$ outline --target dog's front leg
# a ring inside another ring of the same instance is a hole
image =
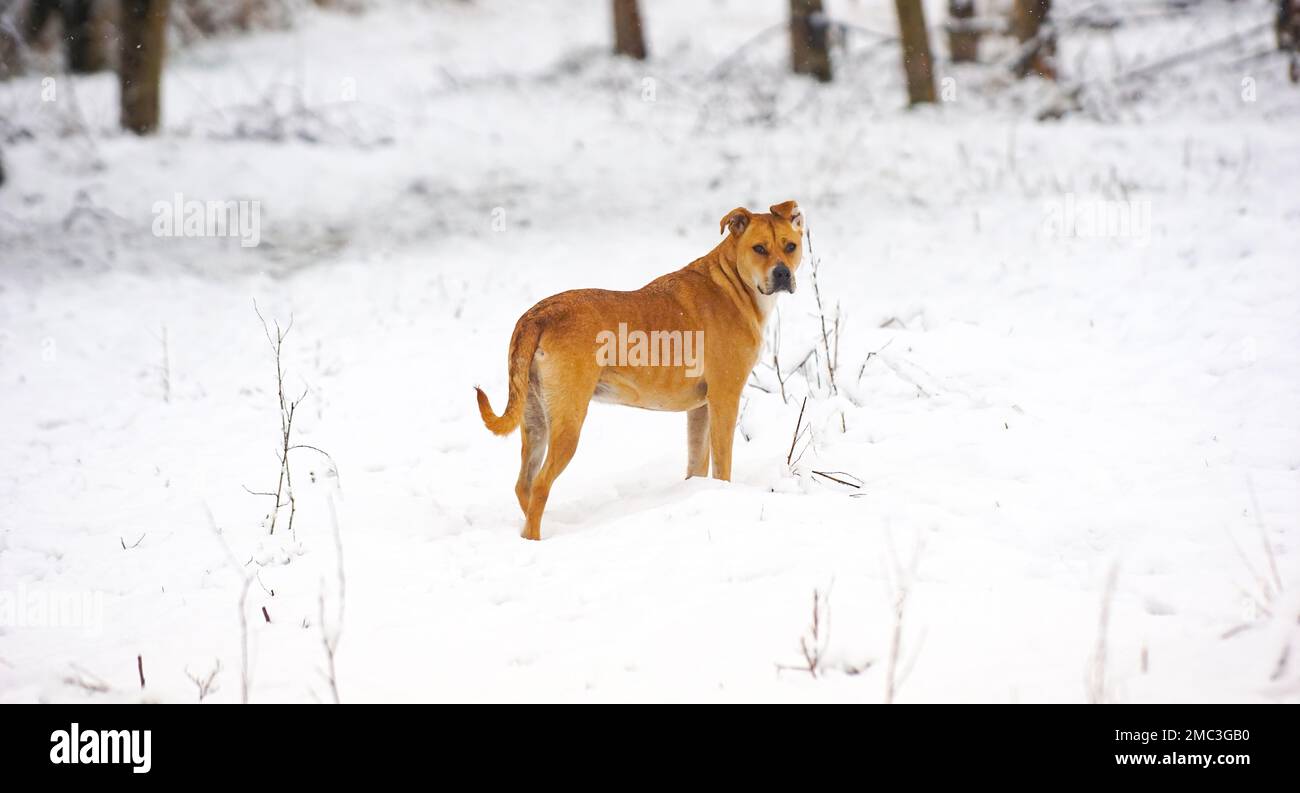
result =
[[[707,400],[708,422],[712,456],[712,477],[729,482],[731,476],[731,467],[732,447],[739,403],[739,390],[721,389],[715,390],[711,387]]]
[[[687,478],[708,476],[709,471],[709,446],[710,442],[709,425],[709,409],[707,404],[688,411],[688,461]]]

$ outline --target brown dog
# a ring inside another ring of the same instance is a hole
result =
[[[730,480],[732,448],[740,395],[761,350],[765,323],[779,291],[795,291],[795,274],[802,257],[803,214],[794,200],[770,207],[770,214],[755,214],[744,208],[733,209],[720,222],[728,236],[705,256],[634,291],[572,290],[544,299],[520,316],[509,346],[509,398],[504,414],[496,417],[483,390],[476,388],[479,410],[486,427],[497,435],[506,435],[522,424],[522,460],[515,493],[527,519],[522,537],[539,541],[541,517],[553,482],[572,459],[591,399],[657,410],[688,412],[688,477],[708,475],[711,453],[713,477]]]

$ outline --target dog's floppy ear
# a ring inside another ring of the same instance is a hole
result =
[[[725,215],[720,222],[720,233],[729,230],[734,236],[739,237],[748,226],[751,221],[752,216],[749,210],[742,207],[737,207]]]
[[[796,231],[802,231],[804,227],[804,216],[802,211],[796,201],[791,200],[770,207],[771,214],[781,218],[787,220]]]

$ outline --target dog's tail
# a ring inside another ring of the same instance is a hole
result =
[[[519,425],[525,409],[532,359],[536,351],[541,333],[540,325],[536,322],[521,321],[514,330],[509,349],[509,393],[506,408],[500,416],[495,415],[487,396],[481,388],[476,387],[478,407],[485,426],[496,435],[508,435]]]

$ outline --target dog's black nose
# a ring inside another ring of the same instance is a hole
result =
[[[772,281],[774,286],[781,285],[789,285],[791,277],[791,272],[785,264],[779,264],[773,269],[772,276]]]

